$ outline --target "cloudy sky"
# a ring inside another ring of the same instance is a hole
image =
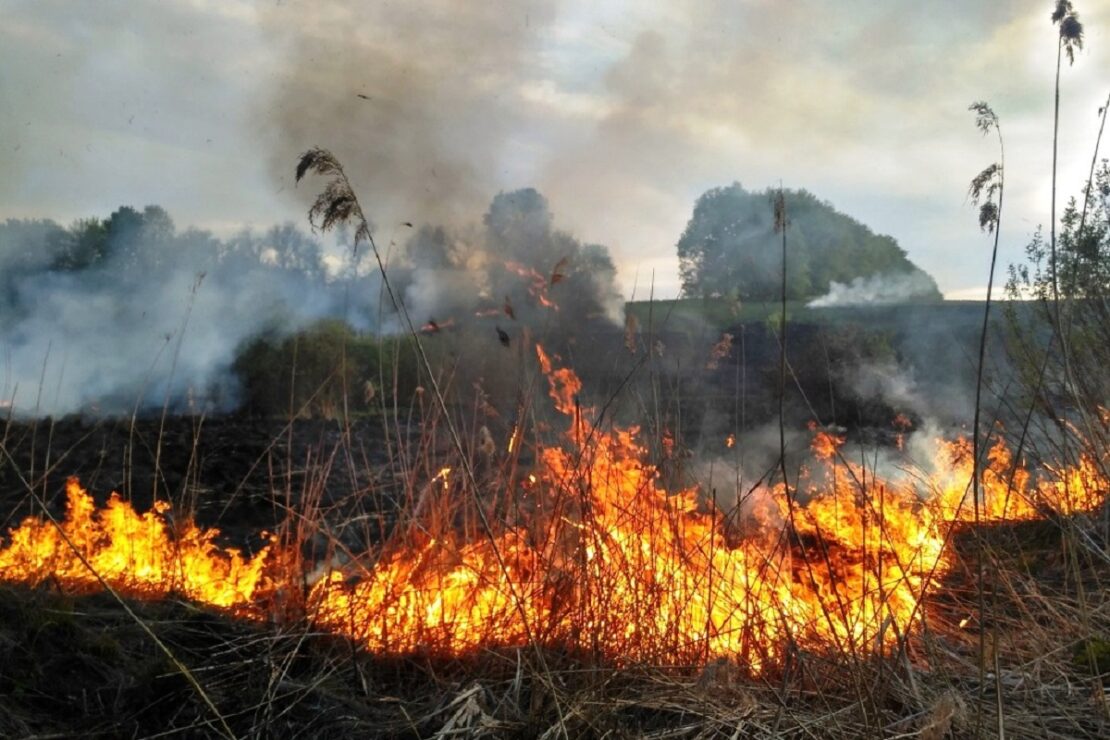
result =
[[[699,194],[716,185],[804,187],[879,231],[891,234],[950,296],[976,295],[985,283],[989,245],[965,196],[968,180],[997,157],[995,143],[976,132],[967,104],[986,99],[1000,115],[1007,146],[1007,198],[1003,233],[1004,261],[1016,260],[1033,229],[1048,220],[1055,38],[1048,0],[833,2],[757,0],[531,0],[465,3],[454,0],[100,0],[0,0],[0,218],[105,216],[120,204],[161,204],[179,223],[218,231],[303,219],[311,188],[293,188],[292,173],[297,154],[314,144],[331,148],[346,164],[383,238],[404,221],[463,222],[477,220],[496,192],[531,185],[546,193],[559,226],[612,249],[625,290],[644,298],[653,273],[658,297],[678,292],[675,244]],[[1110,91],[1110,0],[1075,0],[1086,29],[1086,48],[1063,74],[1061,184],[1073,193],[1086,174],[1098,125],[1097,111]]]

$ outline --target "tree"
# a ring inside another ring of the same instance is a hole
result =
[[[1065,457],[1067,464],[1077,464],[1070,452],[1083,451],[1105,473],[1106,450],[1110,448],[1110,414],[1105,413],[1106,399],[1110,398],[1110,335],[1110,162],[1103,158],[1083,187],[1080,199],[1071,198],[1063,210],[1057,232],[1055,256],[1043,232],[1038,230],[1026,248],[1027,263],[1011,266],[1007,291],[1013,302],[1008,312],[1010,332],[1010,352],[1032,409],[1054,422],[1066,443],[1053,453]],[[1045,334],[1051,335],[1045,347]]]
[[[779,297],[782,289],[780,260],[774,228],[771,191],[748,192],[737,182],[729,186],[709,190],[697,200],[693,214],[677,245],[684,294],[691,296],[721,297],[728,296],[752,300],[768,300]],[[882,275],[923,274],[890,236],[874,234],[870,229],[804,190],[782,192],[791,216],[791,255],[786,287],[787,299],[802,300],[826,294],[833,282],[848,283],[855,278]],[[940,299],[940,295],[930,277],[923,282],[930,288],[915,298]]]
[[[264,237],[261,258],[282,269],[302,273],[307,277],[314,278],[324,274],[324,266],[321,246],[317,240],[299,230],[291,222],[271,228]]]
[[[51,220],[32,220],[10,219],[0,224],[0,318],[13,311],[19,302],[21,287],[28,277],[47,268],[67,250],[71,239],[69,232]]]

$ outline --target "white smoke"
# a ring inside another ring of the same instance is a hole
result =
[[[856,277],[849,283],[832,282],[828,293],[809,302],[808,307],[820,307],[893,304],[931,299],[935,296],[936,285],[925,273],[918,271],[898,274],[878,274],[867,277]]]
[[[224,243],[202,232],[173,233],[171,224],[167,232],[154,239],[140,230],[130,237],[119,237],[108,256],[82,267],[63,268],[47,260],[6,260],[19,273],[8,282],[0,310],[0,398],[19,415],[62,415],[76,412],[115,415],[171,404],[171,409],[227,410],[236,406],[239,388],[231,367],[242,344],[262,332],[292,332],[326,316],[369,316],[349,296],[373,292],[373,286],[364,283],[361,290],[350,290],[350,283],[328,280],[317,244],[288,226],[262,235],[241,234]],[[10,240],[0,239],[0,252],[12,252]]]
[[[381,295],[379,275],[371,260],[359,270],[341,233],[337,254],[326,254],[323,246],[288,224],[261,235],[242,233],[224,241],[200,231],[177,233],[167,213],[156,206],[140,212],[125,206],[103,221],[80,222],[68,231],[51,222],[9,221],[0,225],[0,399],[18,415],[62,415],[76,412],[118,415],[153,408],[229,410],[238,405],[240,388],[232,366],[244,344],[264,332],[270,336],[293,333],[323,318],[342,318],[357,330],[402,331],[394,306]],[[615,288],[615,270],[605,248],[583,243],[554,227],[546,201],[537,191],[526,189],[496,196],[480,227],[451,232],[430,227],[417,228],[399,264],[388,268],[396,293],[417,325],[430,321],[442,326],[475,323],[477,312],[489,317],[480,323],[487,340],[498,346],[494,326],[539,325],[572,333],[593,322],[606,321],[620,297]]]
[[[857,398],[881,401],[896,409],[910,410],[921,415],[928,415],[932,408],[916,381],[913,368],[903,366],[893,360],[860,363],[841,373],[842,382]]]

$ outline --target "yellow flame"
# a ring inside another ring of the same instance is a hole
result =
[[[449,476],[452,471],[452,467],[442,467],[439,471],[433,478],[433,482],[437,480],[442,480],[444,490],[448,490],[450,486],[449,481]]]
[[[250,610],[257,598],[273,589],[265,567],[273,542],[249,558],[236,549],[217,546],[218,529],[203,530],[187,521],[171,536],[166,519],[169,505],[159,501],[151,511],[141,515],[114,493],[103,509],[97,510],[92,498],[73,478],[66,483],[67,513],[59,527],[31,516],[10,534],[9,544],[0,551],[0,579],[36,584],[50,577],[69,587],[83,589],[100,587],[94,571],[115,589],[132,596],[159,597],[176,592],[201,603],[225,608]]]
[[[750,500],[741,519],[706,502],[696,489],[665,491],[634,428],[584,431],[579,418],[593,418],[593,410],[578,406],[579,379],[537,347],[537,356],[557,409],[571,417],[563,444],[538,450],[537,468],[527,474],[528,508],[518,521],[489,534],[468,537],[450,517],[414,511],[419,523],[389,537],[363,572],[332,572],[310,587],[307,605],[318,626],[349,636],[375,652],[457,654],[494,645],[520,645],[532,637],[547,645],[594,651],[613,662],[691,663],[727,655],[757,671],[782,657],[789,644],[808,650],[869,651],[913,630],[931,574],[940,579],[953,565],[945,544],[951,523],[974,518],[967,488],[972,469],[969,441],[939,442],[934,476],[922,484],[911,478],[882,480],[835,455],[843,438],[816,432],[813,470],[789,491],[779,483]],[[114,588],[133,596],[155,598],[174,593],[257,620],[267,618],[280,600],[283,563],[295,562],[296,549],[285,549],[273,538],[253,557],[215,543],[219,532],[186,522],[171,527],[166,503],[142,515],[114,494],[100,510],[74,479],[67,484],[67,512],[59,527],[32,517],[23,521],[0,551],[0,580],[33,584],[52,579],[66,588],[90,590],[100,586],[90,567]],[[991,449],[981,479],[980,519],[1032,519],[1048,508],[1061,512],[1087,511],[1099,505],[1108,488],[1094,460],[1084,458],[1077,467],[1036,476],[1014,467],[1010,451],[1000,441]],[[433,476],[449,491],[450,466]]]

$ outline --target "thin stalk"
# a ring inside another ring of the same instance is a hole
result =
[[[1058,43],[1054,91],[1054,116],[1051,181],[1050,234],[1050,259],[1052,290],[1055,322],[1054,331],[1060,331],[1060,323],[1057,264],[1056,227],[1056,205],[1059,117],[1060,89],[1060,75],[1063,47],[1063,39],[1059,37]],[[1066,347],[1061,347],[1066,361]]]
[[[479,498],[479,486],[469,458],[447,406],[441,389],[414,324],[406,308],[395,292],[386,270],[379,248],[374,240],[367,220],[352,186],[341,165],[328,153],[316,150],[303,156],[298,167],[297,181],[313,166],[313,157],[328,157],[329,170],[316,165],[316,169],[322,174],[331,174],[342,187],[341,193],[333,193],[330,185],[324,196],[332,195],[330,204],[322,215],[324,229],[335,222],[337,210],[346,209],[344,220],[356,218],[359,226],[355,234],[356,249],[360,238],[368,243],[375,258],[383,284],[393,306],[402,318],[415,346],[421,364],[428,376],[436,402],[443,416],[453,445],[459,456],[477,511],[477,515],[484,533],[489,540],[500,570],[505,577],[512,602],[520,618],[525,634],[552,689],[556,688],[547,662],[536,638],[521,597],[514,584],[482,502]],[[557,707],[562,736],[568,737],[561,703],[553,690],[552,695]]]
[[[980,534],[982,451],[985,446],[980,431],[982,389],[994,276],[997,261],[1004,190],[1004,173],[1000,177],[998,191],[998,210],[994,225],[994,234],[983,320],[979,341],[973,427],[973,500],[976,537],[977,595],[980,615],[979,622],[979,632],[978,659],[980,675],[980,699],[984,688],[985,658],[985,614],[986,610],[984,584],[985,572]],[[1000,163],[1004,171],[1004,148],[1000,127],[996,122],[1000,151]],[[1001,723],[998,728],[1000,738],[1004,738]],[[996,670],[995,675],[996,684],[1001,680]],[[1001,684],[995,689],[1001,697]]]

